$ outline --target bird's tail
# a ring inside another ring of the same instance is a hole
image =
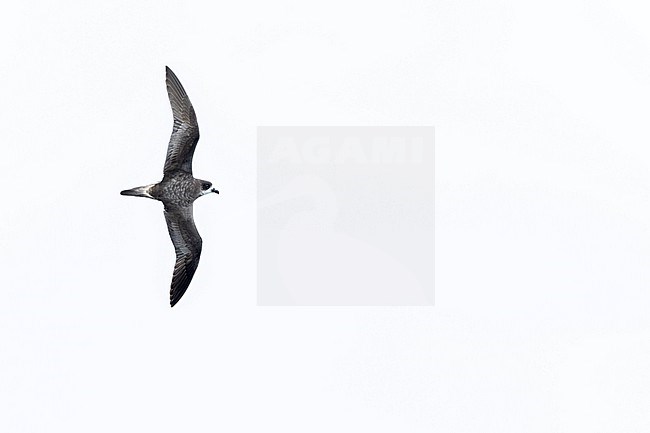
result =
[[[155,199],[150,193],[151,187],[154,185],[146,185],[148,186],[143,186],[130,189],[121,191],[120,195],[129,196],[143,197]]]

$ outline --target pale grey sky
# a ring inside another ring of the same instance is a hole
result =
[[[13,2],[4,6],[0,21],[1,74],[0,255],[2,299],[0,306],[0,431],[99,432],[132,431],[453,432],[646,431],[650,428],[648,366],[650,362],[650,266],[649,110],[650,34],[645,3],[624,1],[617,6],[570,1],[536,3],[505,0],[497,2],[386,1],[274,2]],[[256,127],[262,125],[434,125],[436,129],[436,307],[290,308],[256,306]],[[171,311],[166,297],[174,258],[159,202],[121,198],[121,189],[159,180],[172,122],[163,80],[165,64],[177,73],[196,108],[201,134],[194,166],[196,177],[212,180],[222,194],[197,201],[194,214],[204,242],[201,264],[186,297]]]

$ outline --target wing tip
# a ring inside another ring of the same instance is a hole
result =
[[[191,103],[183,86],[178,78],[174,72],[167,66],[165,66],[166,70],[166,85],[170,102],[172,105],[172,110],[176,110],[180,109],[181,111],[185,110],[184,105],[189,105],[191,108]]]
[[[183,296],[187,290],[187,286],[183,291],[183,289],[178,287],[176,288],[172,288],[170,291],[170,307],[174,307],[180,300]],[[187,285],[189,286],[189,281]]]
[[[191,281],[191,278],[190,280],[185,288],[182,287],[186,285],[184,283],[180,286],[172,287],[170,291],[170,307],[173,308],[181,299],[187,290]]]
[[[170,294],[170,308],[172,308],[179,302],[182,297],[182,295],[178,296],[175,297],[173,294]]]

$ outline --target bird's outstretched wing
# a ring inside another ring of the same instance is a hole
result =
[[[173,114],[173,129],[168,146],[164,170],[165,175],[179,169],[192,174],[192,160],[195,148],[199,138],[199,130],[195,112],[188,96],[180,82],[176,76],[170,68],[166,66],[166,85]]]
[[[193,277],[198,265],[202,248],[202,240],[196,228],[193,218],[193,206],[182,207],[173,205],[166,204],[164,213],[169,233],[175,249],[176,260],[171,284],[170,295],[170,303],[172,307],[177,303],[186,291]]]

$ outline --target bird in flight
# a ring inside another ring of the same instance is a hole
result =
[[[166,66],[166,85],[173,115],[173,129],[168,145],[162,182],[121,191],[121,195],[151,198],[163,202],[165,217],[169,234],[175,249],[176,258],[170,290],[170,304],[172,308],[185,293],[197,269],[202,248],[202,240],[193,221],[193,203],[197,198],[212,193],[220,194],[218,190],[212,187],[212,182],[193,178],[192,159],[199,137],[199,130],[195,111],[186,92],[177,77],[170,68]]]

